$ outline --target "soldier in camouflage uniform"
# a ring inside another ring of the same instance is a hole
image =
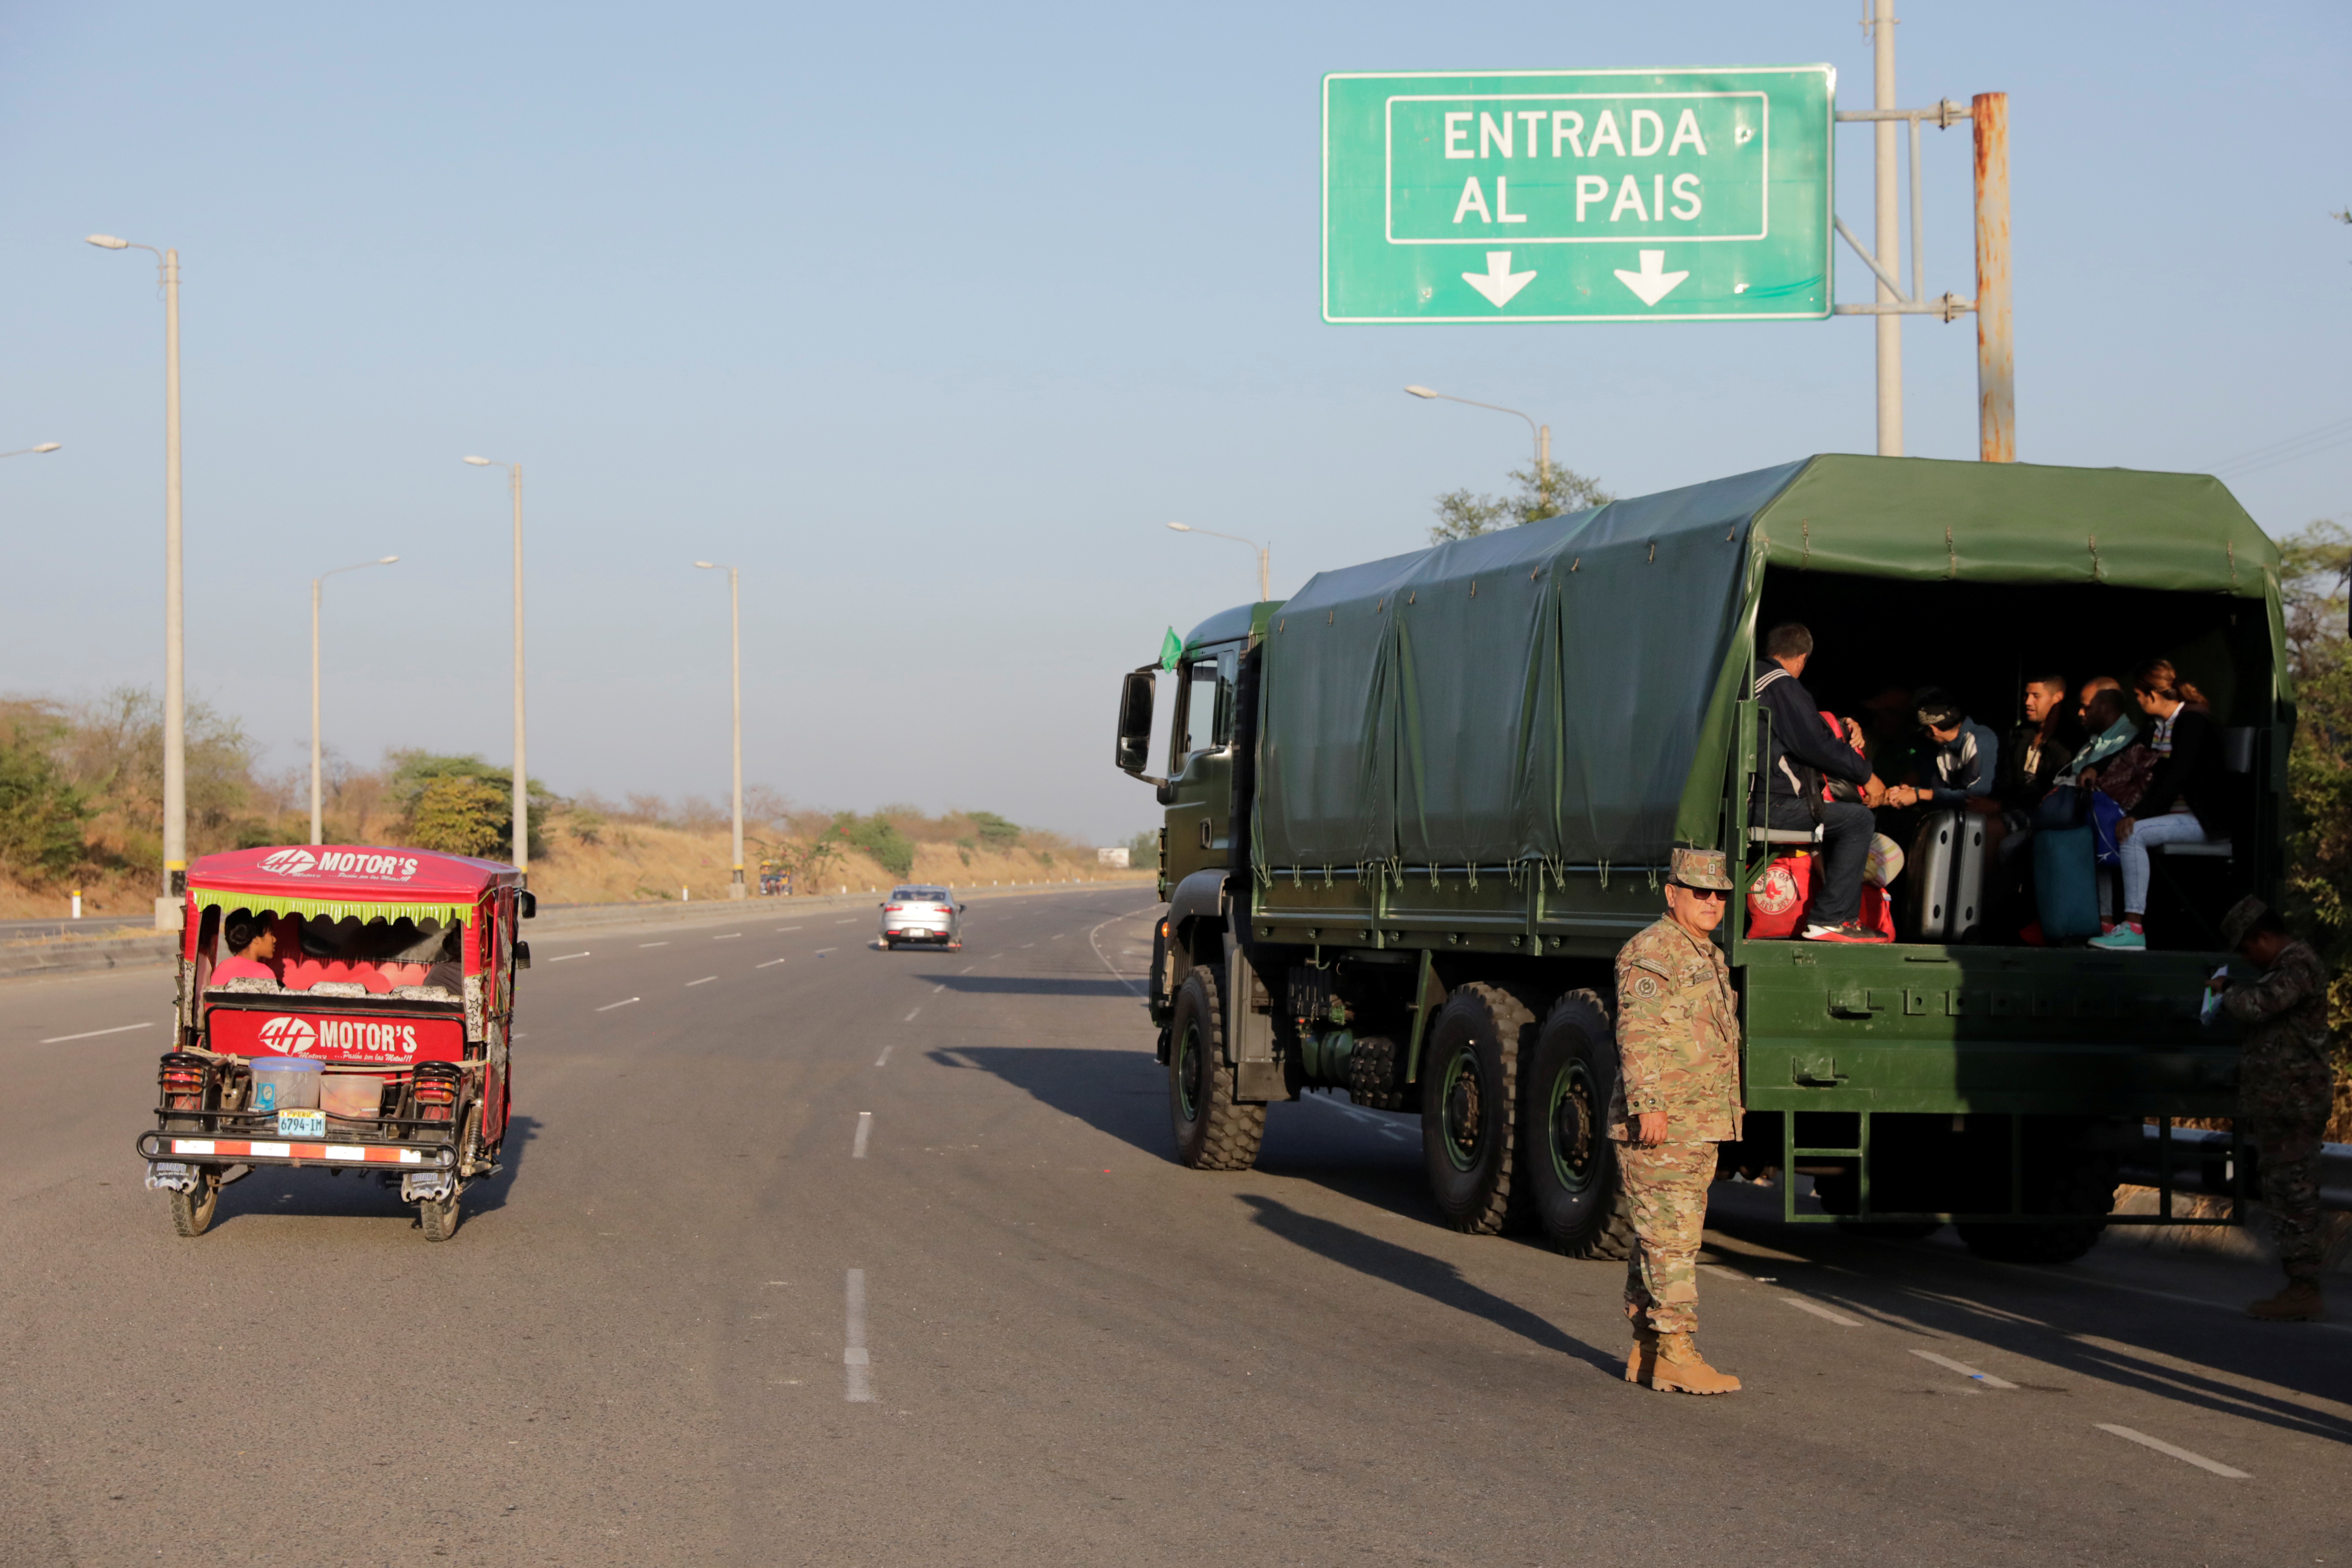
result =
[[[2318,1278],[2322,1258],[2318,1180],[2322,1137],[2332,1103],[2332,1070],[2326,1008],[2328,978],[2324,963],[2308,945],[2289,936],[2279,917],[2251,895],[2233,906],[2222,921],[2223,938],[2263,974],[2248,985],[2217,978],[2221,1010],[2242,1028],[2239,1129],[2258,1146],[2261,1197],[2273,1215],[2276,1241],[2288,1284],[2278,1295],[2250,1305],[2251,1315],[2271,1321],[2310,1321],[2322,1315]]]
[[[1675,849],[1666,891],[1668,913],[1621,948],[1616,966],[1618,1072],[1608,1123],[1639,1244],[1629,1264],[1626,1301],[1635,1337],[1625,1372],[1626,1380],[1661,1390],[1715,1395],[1738,1390],[1739,1380],[1708,1366],[1696,1348],[1696,1261],[1719,1143],[1738,1138],[1741,1117],[1739,1028],[1725,956],[1711,938],[1734,888],[1723,852]]]

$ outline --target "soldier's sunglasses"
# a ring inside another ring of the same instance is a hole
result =
[[[1687,895],[1708,901],[1727,899],[1729,894],[1724,889],[1696,887],[1686,884],[1676,883]]]

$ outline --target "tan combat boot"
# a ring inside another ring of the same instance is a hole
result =
[[[2291,1280],[2284,1289],[2273,1297],[2249,1304],[2248,1315],[2260,1320],[2276,1322],[2298,1322],[2315,1321],[2322,1316],[2323,1305],[2321,1294],[2315,1282],[2308,1280]]]
[[[1645,1385],[1659,1391],[1678,1391],[1696,1395],[1715,1395],[1738,1391],[1742,1385],[1738,1378],[1709,1367],[1688,1333],[1661,1333],[1657,1339],[1654,1364]]]
[[[1646,1325],[1636,1323],[1633,1329],[1633,1342],[1627,1359],[1624,1375],[1628,1383],[1647,1385],[1657,1363],[1658,1334]]]

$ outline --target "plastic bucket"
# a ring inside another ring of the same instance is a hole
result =
[[[346,1118],[375,1118],[381,1114],[383,1079],[373,1074],[340,1072],[324,1075],[320,1089],[320,1106],[331,1115]]]
[[[320,1105],[320,1088],[323,1071],[322,1063],[306,1058],[274,1056],[253,1058],[250,1064],[254,1083],[253,1112],[264,1113],[290,1109],[317,1109]]]

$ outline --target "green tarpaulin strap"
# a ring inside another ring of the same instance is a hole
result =
[[[1171,626],[1165,633],[1160,656],[1160,668],[1168,670],[1174,670],[1180,662],[1183,652],[1183,641]]]

